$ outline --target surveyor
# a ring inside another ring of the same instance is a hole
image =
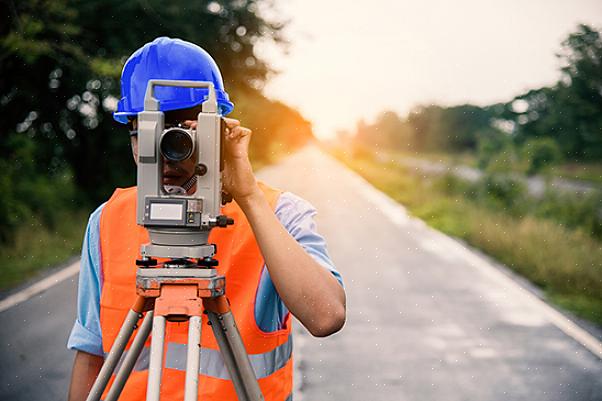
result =
[[[324,239],[316,230],[314,219],[316,211],[308,202],[289,192],[282,192],[256,180],[248,158],[248,147],[252,132],[234,119],[225,118],[226,125],[223,185],[234,201],[225,206],[225,214],[235,217],[235,224],[227,229],[216,228],[212,232],[213,240],[217,245],[218,271],[226,276],[228,298],[265,399],[269,401],[292,400],[292,354],[291,313],[315,336],[327,336],[340,330],[345,320],[345,294],[340,276],[329,257]],[[135,274],[140,245],[149,241],[144,229],[136,224],[136,188],[119,189],[90,216],[83,244],[79,282],[77,318],[68,341],[68,348],[76,350],[68,400],[77,401],[85,399],[115,338],[124,318],[136,295]],[[197,45],[178,39],[160,37],[136,50],[126,62],[121,77],[121,96],[114,119],[129,126],[133,158],[137,161],[137,114],[144,109],[143,100],[149,79],[212,81],[216,92],[218,107],[223,117],[234,108],[224,88],[220,71],[211,56]],[[199,400],[236,400],[236,393],[224,367],[210,330],[202,330]],[[187,323],[167,325],[165,365],[161,391],[162,399],[183,400],[186,340]],[[165,123],[195,128],[197,114],[206,94],[203,89],[164,87],[155,94],[165,115]],[[192,194],[195,189],[194,159],[178,162],[163,161],[163,183],[166,190]],[[145,400],[148,363],[142,352],[119,400]]]

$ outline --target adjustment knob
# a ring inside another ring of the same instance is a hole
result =
[[[136,265],[146,267],[157,266],[157,260],[152,258],[146,258],[142,259],[137,259],[136,261]]]
[[[234,220],[231,218],[225,215],[221,215],[216,217],[216,225],[219,227],[227,227],[228,225],[232,225],[234,224]]]
[[[201,163],[199,163],[195,168],[195,174],[201,176],[203,176],[207,173],[208,169],[206,165]]]
[[[197,262],[198,265],[203,267],[207,267],[210,268],[218,266],[219,263],[218,260],[211,257],[205,257],[207,258],[199,259]]]

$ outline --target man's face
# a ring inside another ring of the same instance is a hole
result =
[[[183,186],[193,175],[197,161],[197,152],[193,152],[191,157],[182,161],[176,162],[167,159],[163,157],[163,185]],[[196,120],[200,109],[198,108],[170,111],[165,113],[165,124],[174,126],[180,123],[184,125],[184,121],[191,120]],[[138,137],[135,135],[131,137],[131,144],[134,158],[137,164],[138,156]],[[133,119],[132,124],[133,129],[137,130],[137,121]]]

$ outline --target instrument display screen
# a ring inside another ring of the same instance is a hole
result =
[[[150,220],[182,220],[183,216],[183,203],[150,203]]]

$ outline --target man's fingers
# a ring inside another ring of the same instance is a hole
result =
[[[252,132],[249,128],[237,126],[229,131],[228,136],[231,139],[239,139],[243,138],[252,134]]]
[[[252,134],[252,130],[249,129],[240,125],[240,121],[235,119],[229,118],[224,118],[225,123],[227,128],[226,133],[227,138],[232,139],[241,139]],[[188,127],[192,129],[196,129],[198,122],[197,120],[185,120],[183,123]]]
[[[184,121],[184,125],[185,125],[192,129],[195,129],[198,124],[198,121],[196,120],[186,120]]]
[[[240,121],[232,118],[228,118],[224,117],[224,122],[226,123],[226,127],[230,129],[231,130],[235,128],[236,127],[240,126]]]

